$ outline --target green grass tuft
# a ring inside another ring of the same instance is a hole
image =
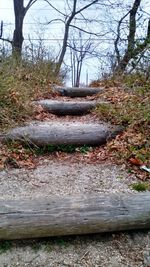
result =
[[[141,192],[145,191],[150,190],[150,185],[146,183],[139,182],[137,183],[132,184],[132,189],[137,190],[135,191]]]
[[[58,145],[53,145],[49,144],[49,145],[42,147],[33,147],[33,148],[27,146],[27,150],[31,150],[32,148],[32,153],[33,152],[37,155],[41,155],[55,152],[56,151],[67,153],[73,153],[77,151],[79,151],[81,153],[86,154],[90,149],[91,148],[87,145],[84,145],[79,147],[76,145],[68,145],[64,144]]]

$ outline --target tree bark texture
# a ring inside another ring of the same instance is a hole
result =
[[[135,41],[136,25],[136,15],[141,2],[141,0],[135,0],[133,4],[131,11],[130,9],[129,24],[129,28],[128,43],[126,51],[122,59],[119,64],[118,69],[120,69],[121,72],[124,72],[129,62],[132,58],[134,58]]]
[[[22,48],[23,40],[24,40],[23,35],[23,22],[25,14],[25,9],[23,3],[25,2],[22,0],[13,0],[14,4],[15,22],[15,28],[13,36],[12,47],[13,51],[13,55],[20,57],[21,57]]]
[[[131,194],[132,193],[124,194],[116,194],[84,195],[57,197],[52,197],[48,199],[22,200],[0,200],[0,239],[2,240],[32,238],[55,236],[72,235],[107,232],[137,229],[150,229],[150,192],[143,192],[145,193]]]
[[[105,123],[97,124],[93,123],[87,124],[89,123],[73,122],[66,122],[62,123],[58,122],[45,122],[41,123],[35,123],[22,127],[18,127],[11,130],[7,133],[0,136],[0,140],[3,142],[12,141],[17,141],[34,144],[39,146],[43,146],[51,144],[54,145],[66,144],[79,145],[85,145],[83,144],[92,145],[100,145],[105,143],[110,138],[112,138],[122,131],[122,128]]]
[[[65,27],[64,32],[63,43],[62,47],[58,61],[56,65],[55,72],[55,73],[57,76],[60,71],[61,65],[62,65],[67,48],[67,44],[68,40],[70,26],[72,21],[75,17],[75,16],[79,14],[86,9],[87,9],[91,6],[97,3],[99,1],[97,0],[91,1],[91,2],[81,8],[77,10],[77,2],[78,2],[77,0],[73,0],[72,9],[70,10],[71,12],[69,16],[66,16]]]
[[[80,101],[76,102],[70,101],[67,102],[54,100],[38,100],[40,101],[36,101],[33,103],[41,105],[44,109],[45,110],[51,113],[59,115],[82,115],[90,112],[91,110],[92,109],[96,107],[97,103],[96,101]]]
[[[145,37],[143,42],[141,42],[138,44],[135,43],[137,42],[136,37],[135,39],[137,29],[136,16],[141,3],[141,0],[134,0],[133,6],[132,6],[131,10],[124,15],[120,20],[118,23],[117,32],[117,37],[115,41],[115,50],[117,58],[117,63],[118,63],[115,70],[116,73],[123,73],[126,69],[131,59],[134,59],[147,48],[150,43],[150,19],[149,19],[147,27],[147,33]],[[119,50],[119,41],[121,38],[120,33],[121,25],[123,21],[129,14],[129,33],[127,39],[128,39],[127,43],[127,47],[124,54],[122,58],[121,59],[121,54]]]
[[[100,88],[83,87],[82,88],[76,87],[67,87],[55,86],[53,89],[53,91],[58,93],[63,96],[76,97],[83,97],[90,96],[100,93],[104,92],[104,90]]]

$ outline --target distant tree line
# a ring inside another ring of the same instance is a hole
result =
[[[80,0],[72,0],[74,1],[65,0],[67,5],[69,9],[69,13],[67,14],[64,13],[56,7],[55,2],[56,1],[44,0],[42,1],[45,2],[62,17],[61,19],[56,17],[54,20],[49,20],[48,24],[58,20],[62,21],[64,24],[64,33],[62,46],[56,63],[55,72],[58,74],[60,71],[68,46],[71,52],[72,67],[76,72],[74,84],[79,85],[82,63],[84,59],[87,54],[96,55],[95,49],[91,43],[91,36],[97,36],[100,38],[106,34],[96,32],[96,30],[89,31],[85,28],[80,27],[74,22],[79,19],[78,15],[80,15],[83,20],[88,21],[88,19],[84,14],[85,10],[88,10],[92,5],[96,10],[98,6],[102,9],[105,4],[110,4],[110,9],[114,5],[108,1],[93,0],[88,0],[84,1]],[[139,25],[140,18],[142,18],[142,13],[141,4],[142,0],[134,0],[132,4],[128,10],[116,24],[115,38],[114,45],[113,73],[124,73],[127,69],[130,63],[132,63],[132,68],[133,70],[138,61],[144,54],[148,50],[150,43],[150,19],[147,19],[147,27],[145,36],[143,36],[141,41],[137,37],[137,33]],[[12,0],[13,2],[15,21],[15,26],[13,34],[12,39],[4,38],[4,24],[1,20],[0,31],[0,40],[11,43],[12,49],[12,56],[21,59],[22,55],[22,50],[24,38],[23,33],[23,27],[24,19],[28,11],[38,0],[29,0],[25,7],[24,0]],[[71,43],[68,42],[71,27],[76,33],[78,30],[79,41],[79,45],[74,41]],[[89,41],[83,45],[82,38],[81,39],[82,33],[88,34]],[[122,41],[125,37],[127,40],[126,44],[124,45],[124,49],[122,49]],[[122,31],[122,25],[125,25],[126,21],[126,31]]]

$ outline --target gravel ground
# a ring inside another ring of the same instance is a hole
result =
[[[0,267],[51,267],[104,267],[146,267],[150,266],[150,231],[133,231],[131,232],[115,233],[79,236],[42,239],[38,240],[15,241],[7,243],[0,243]],[[62,163],[46,159],[41,161],[39,166],[35,170],[19,169],[9,169],[5,170],[0,173],[0,199],[13,199],[28,198],[34,199],[42,196],[47,197],[54,195],[66,195],[82,193],[121,192],[131,192],[130,184],[135,182],[136,178],[125,170],[123,166],[117,166],[107,162],[102,164],[70,163],[66,161]],[[3,251],[3,246],[10,248]]]
[[[32,170],[22,169],[9,169],[5,170],[0,173],[0,198],[14,199],[27,198],[37,198],[42,196],[47,197],[54,195],[66,195],[82,193],[88,193],[92,192],[96,193],[107,192],[122,192],[131,191],[129,185],[134,181],[134,177],[129,174],[125,171],[123,167],[113,165],[112,163],[94,164],[72,163],[65,161],[63,163],[44,160],[37,168]]]
[[[0,267],[18,267],[16,266],[23,267],[67,267],[116,267],[148,267],[148,261],[150,257],[150,232],[146,233],[137,232],[133,233],[131,234],[127,233],[113,234],[108,234],[88,236],[48,239],[37,241],[33,241],[13,242],[10,250],[0,255]]]
[[[0,242],[0,267],[91,267],[150,267],[150,231],[133,231],[128,232],[87,235],[83,236],[65,237],[51,238],[43,239]],[[37,168],[32,170],[24,169],[6,169],[0,172],[0,199],[23,199],[27,198],[34,199],[41,197],[47,197],[55,195],[66,195],[92,193],[100,194],[101,192],[105,193],[113,192],[117,193],[122,192],[132,192],[130,185],[138,180],[126,171],[124,166],[117,166],[110,162],[88,164],[83,161],[81,162],[79,157],[78,162],[66,161],[68,160],[59,161],[47,159],[42,159]],[[98,122],[100,121],[94,113],[83,116],[75,116],[77,117],[67,116],[63,117],[63,121]],[[34,119],[45,121],[62,121],[62,118],[51,114],[39,114]],[[94,96],[86,99],[89,100],[95,100]],[[64,97],[63,101],[69,101],[69,99]]]

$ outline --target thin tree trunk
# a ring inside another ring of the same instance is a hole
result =
[[[62,49],[60,54],[59,59],[56,65],[55,72],[55,73],[57,76],[60,71],[61,66],[63,62],[64,57],[66,52],[67,47],[67,43],[69,34],[69,31],[70,25],[72,21],[76,15],[81,13],[83,10],[87,9],[92,5],[93,5],[99,1],[97,0],[95,0],[88,4],[82,7],[81,9],[77,10],[76,9],[77,4],[77,0],[73,0],[73,6],[71,14],[66,21],[64,35]],[[67,16],[66,17],[67,19]]]
[[[23,35],[23,22],[25,14],[25,9],[23,5],[24,0],[13,0],[14,4],[15,22],[15,28],[13,36],[12,47],[12,54],[16,57],[20,58],[21,56],[23,40],[24,40]]]
[[[127,66],[131,59],[133,59],[141,53],[147,46],[150,41],[150,21],[149,19],[148,25],[147,36],[146,36],[144,41],[140,44],[135,47],[136,39],[135,41],[136,25],[136,15],[140,5],[141,1],[142,0],[135,0],[131,9],[118,23],[117,36],[115,43],[115,49],[117,57],[118,64],[115,70],[115,73],[122,73],[126,70]],[[130,14],[129,19],[129,31],[127,48],[124,55],[122,59],[120,59],[120,53],[118,48],[118,44],[120,37],[120,27],[123,20],[128,14]]]
[[[77,61],[77,65],[76,76],[76,80],[75,87],[79,87],[79,79],[80,81],[79,73],[80,63],[81,62]]]

